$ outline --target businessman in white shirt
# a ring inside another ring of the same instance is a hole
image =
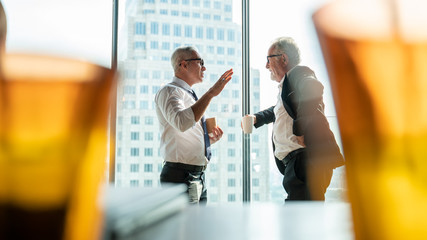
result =
[[[176,49],[172,55],[171,62],[174,72],[173,80],[158,91],[155,97],[156,111],[160,125],[161,138],[160,147],[160,151],[164,161],[164,165],[160,177],[161,184],[170,183],[185,183],[188,187],[188,192],[190,203],[201,203],[206,204],[207,200],[207,192],[204,172],[210,160],[210,145],[221,139],[223,132],[219,127],[215,127],[210,135],[207,134],[204,116],[203,116],[211,100],[220,93],[231,79],[233,73],[232,69],[226,71],[212,87],[204,94],[199,99],[191,88],[195,84],[202,82],[206,68],[202,59],[196,48],[189,46],[184,46]]]

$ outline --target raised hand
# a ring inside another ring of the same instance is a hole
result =
[[[207,108],[209,104],[213,97],[217,96],[223,90],[225,86],[231,79],[232,73],[233,75],[233,70],[231,69],[222,74],[219,80],[192,106],[193,114],[194,112],[195,120],[196,122],[200,120]]]
[[[233,69],[232,69],[225,71],[213,86],[209,89],[207,93],[211,94],[213,98],[214,97],[218,95],[219,95],[224,88],[227,83],[232,79],[233,71]]]

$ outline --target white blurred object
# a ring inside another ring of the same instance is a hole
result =
[[[112,21],[112,5],[111,1],[99,0],[36,0],[2,0],[8,19],[8,30],[6,50],[9,52],[21,52],[54,55],[75,58],[89,61],[106,67],[110,67],[111,57]]]

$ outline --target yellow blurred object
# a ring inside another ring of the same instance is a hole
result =
[[[85,62],[54,57],[16,54],[4,57],[0,82],[0,239],[42,239],[91,240],[99,238],[102,221],[102,213],[99,204],[105,173],[108,138],[108,116],[112,91],[114,91],[115,71]]]
[[[314,14],[313,18],[330,77],[345,156],[349,197],[351,201],[356,240],[398,239],[427,239],[427,61],[427,18],[425,13],[426,5],[425,1],[411,0],[398,1],[361,0],[357,1],[338,1],[323,7]]]

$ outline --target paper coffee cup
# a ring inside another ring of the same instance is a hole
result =
[[[244,116],[242,119],[242,124],[243,132],[247,134],[248,134],[252,133],[254,121],[254,118],[255,117],[247,115],[249,116]]]
[[[207,130],[209,134],[212,133],[213,127],[214,129],[217,125],[216,117],[211,117],[213,118],[206,118],[206,124]]]

